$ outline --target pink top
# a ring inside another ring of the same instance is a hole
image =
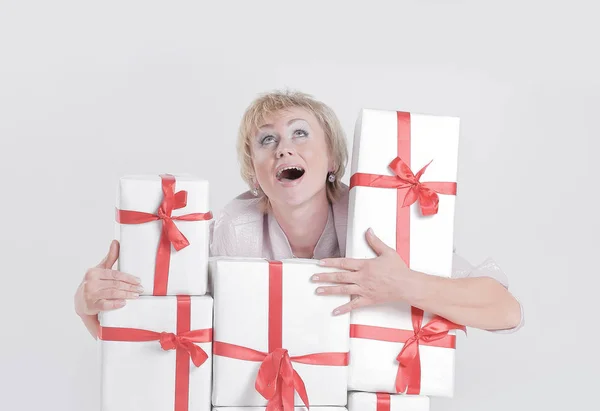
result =
[[[211,228],[210,256],[228,256],[271,259],[276,260],[294,258],[288,239],[271,212],[264,214],[259,207],[260,200],[247,191],[236,197],[217,214]],[[348,187],[343,185],[343,193],[339,200],[330,206],[328,218],[325,228],[315,248],[313,258],[318,259],[336,257],[344,257],[346,238],[349,197]],[[490,257],[478,266],[473,266],[465,259],[454,252],[452,278],[458,278],[487,276],[495,279],[508,289],[508,277]],[[514,332],[523,326],[524,322],[523,308],[521,304],[521,321],[517,327],[507,330],[498,330],[493,332]]]

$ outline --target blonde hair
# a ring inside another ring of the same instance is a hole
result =
[[[334,167],[332,174],[336,177],[334,182],[326,182],[327,197],[329,202],[333,202],[338,199],[342,188],[340,179],[344,174],[348,158],[347,146],[344,132],[336,115],[330,107],[307,94],[297,91],[275,91],[262,94],[251,103],[244,113],[239,129],[237,144],[238,157],[241,168],[241,176],[248,185],[253,189],[254,170],[251,152],[250,140],[264,121],[266,117],[278,111],[293,108],[302,108],[313,114],[324,131],[329,153],[333,160]],[[268,208],[268,198],[263,194],[263,198]]]

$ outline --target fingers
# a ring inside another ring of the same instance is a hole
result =
[[[100,279],[93,281],[87,281],[84,285],[84,292],[87,296],[87,299],[95,299],[104,298],[98,296],[101,291],[108,290],[123,291],[135,293],[140,294],[144,291],[142,286],[128,283],[119,280],[111,279]]]
[[[83,296],[86,313],[97,313],[109,309],[114,309],[119,308],[125,305],[125,300],[130,299],[135,299],[139,298],[140,294],[143,290],[141,287],[113,280],[99,280],[95,283],[85,283],[83,291]]]
[[[106,280],[115,280],[117,281],[135,285],[141,285],[141,280],[137,277],[120,271],[107,269],[97,269],[92,271],[96,271],[91,275],[91,279]]]
[[[335,316],[345,314],[353,310],[368,305],[369,300],[364,297],[360,296],[354,296],[351,301],[337,308],[333,312]]]
[[[330,258],[328,259],[324,259],[320,260],[319,265],[326,267],[338,268],[343,270],[354,271],[360,270],[363,266],[366,261],[362,259],[342,258]]]
[[[139,278],[132,275],[115,270],[99,268],[91,268],[86,274],[81,286],[81,293],[80,301],[81,311],[90,314],[94,314],[101,311],[117,309],[124,306],[127,299],[137,299],[143,291]],[[110,245],[114,254],[115,251],[115,244]],[[107,265],[111,260],[110,251],[107,260]]]
[[[104,258],[97,266],[97,268],[102,268],[109,269],[113,267],[118,258],[119,254],[119,243],[117,240],[113,240],[110,245],[108,253]]]
[[[118,309],[124,307],[126,304],[125,300],[107,300],[103,299],[95,302],[94,305],[95,310],[99,312],[102,311],[108,311]]]
[[[118,300],[131,299],[135,299],[139,298],[139,293],[132,291],[128,291],[120,289],[112,288],[106,288],[102,289],[95,293],[94,297],[99,300]]]
[[[358,278],[358,274],[355,272],[335,272],[331,273],[319,273],[312,276],[311,279],[313,282],[334,283],[354,284]]]
[[[359,295],[361,291],[360,287],[355,284],[344,284],[346,285],[335,286],[319,287],[316,289],[316,293],[322,295]]]
[[[140,294],[144,291],[143,287],[140,285],[131,284],[117,280],[100,280],[96,285],[95,291],[98,291],[106,289],[115,289],[125,291],[134,292]]]
[[[366,233],[366,241],[376,254],[378,257],[387,251],[391,250],[394,251],[393,249],[386,244],[374,234],[373,229],[369,228]]]

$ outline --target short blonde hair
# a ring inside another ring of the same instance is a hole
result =
[[[326,182],[327,197],[330,203],[337,200],[342,189],[341,178],[344,174],[348,158],[347,144],[345,134],[335,113],[330,107],[305,93],[285,90],[286,91],[275,91],[262,94],[251,103],[244,113],[239,129],[237,144],[238,157],[241,168],[241,176],[248,185],[253,189],[254,170],[252,158],[250,141],[264,121],[266,117],[278,111],[293,108],[302,108],[313,114],[324,131],[329,153],[333,160],[334,167],[333,172],[335,179],[334,183]],[[263,195],[267,204],[269,199]]]

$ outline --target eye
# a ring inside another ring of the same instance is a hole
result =
[[[268,136],[263,137],[260,142],[263,145],[271,143],[275,141],[275,137],[271,135],[266,135]]]
[[[309,133],[302,129],[296,129],[294,132],[294,137],[307,137]]]

